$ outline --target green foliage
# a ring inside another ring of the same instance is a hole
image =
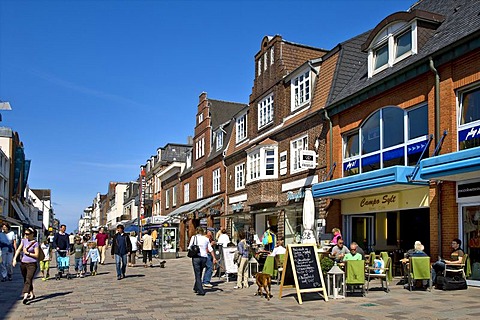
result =
[[[323,257],[320,261],[322,272],[325,280],[327,277],[327,273],[334,265],[334,261],[331,259],[327,257]]]

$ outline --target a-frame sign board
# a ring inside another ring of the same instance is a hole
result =
[[[322,273],[320,262],[316,250],[316,244],[292,244],[287,246],[287,250],[284,258],[284,262],[283,266],[284,270],[282,274],[279,292],[279,298],[282,298],[282,294],[283,288],[295,288],[296,290],[299,304],[303,303],[300,293],[321,292],[325,301],[328,301],[328,297]]]

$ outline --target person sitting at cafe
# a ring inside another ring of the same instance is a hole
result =
[[[436,282],[436,275],[444,271],[446,267],[446,264],[453,265],[458,265],[460,266],[463,262],[463,258],[465,254],[463,250],[460,248],[461,244],[461,240],[457,238],[453,239],[451,244],[452,250],[450,257],[451,260],[440,260],[436,262],[432,265],[432,277],[434,285]]]
[[[346,247],[344,245],[344,240],[341,238],[339,238],[336,245],[332,248],[332,250],[330,254],[330,258],[334,259],[337,262],[341,262],[346,254],[350,252],[350,250]]]
[[[335,245],[339,242],[337,241],[342,238],[341,232],[339,228],[334,228],[332,229],[333,237],[330,243],[330,244]]]
[[[356,242],[352,242],[350,245],[350,252],[346,253],[343,259],[343,261],[356,260],[363,260],[363,257],[360,252],[357,251],[359,247],[357,243]]]
[[[277,241],[276,245],[274,249],[270,254],[270,256],[275,256],[279,254],[285,254],[287,248],[283,247],[284,240],[283,242],[283,237],[279,237]]]
[[[407,251],[407,253],[405,253],[404,258],[400,260],[401,262],[405,264],[408,263],[410,257],[423,257],[428,256],[424,251],[424,247],[420,241],[415,241],[414,246],[414,248]]]

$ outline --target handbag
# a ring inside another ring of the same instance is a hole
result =
[[[443,278],[443,290],[463,290],[468,288],[467,284],[466,279],[460,276],[454,275],[456,276],[451,277],[447,276]]]
[[[37,262],[42,261],[45,259],[45,256],[43,251],[39,245],[38,248],[38,257],[36,258]],[[26,249],[28,251],[36,242],[34,239],[31,243]]]
[[[197,236],[194,236],[194,243],[189,247],[188,251],[187,256],[191,258],[198,257],[200,253],[200,249],[198,245],[196,244],[197,242]]]

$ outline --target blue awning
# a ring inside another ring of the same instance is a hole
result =
[[[314,198],[323,197],[341,199],[367,195],[382,192],[390,192],[397,191],[419,187],[423,187],[428,185],[428,181],[417,181],[409,182],[406,176],[412,174],[414,167],[402,166],[394,166],[348,177],[317,183],[312,186],[312,190]]]
[[[207,206],[212,205],[216,203],[222,199],[220,196],[213,196],[208,198],[189,203],[181,206],[173,211],[167,215],[167,217],[172,218],[178,217],[182,214],[191,212],[196,210],[200,210],[206,207]]]
[[[446,154],[422,160],[420,166],[420,177],[423,179],[437,179],[449,181],[458,181],[477,178],[480,178],[480,147],[473,148]]]

